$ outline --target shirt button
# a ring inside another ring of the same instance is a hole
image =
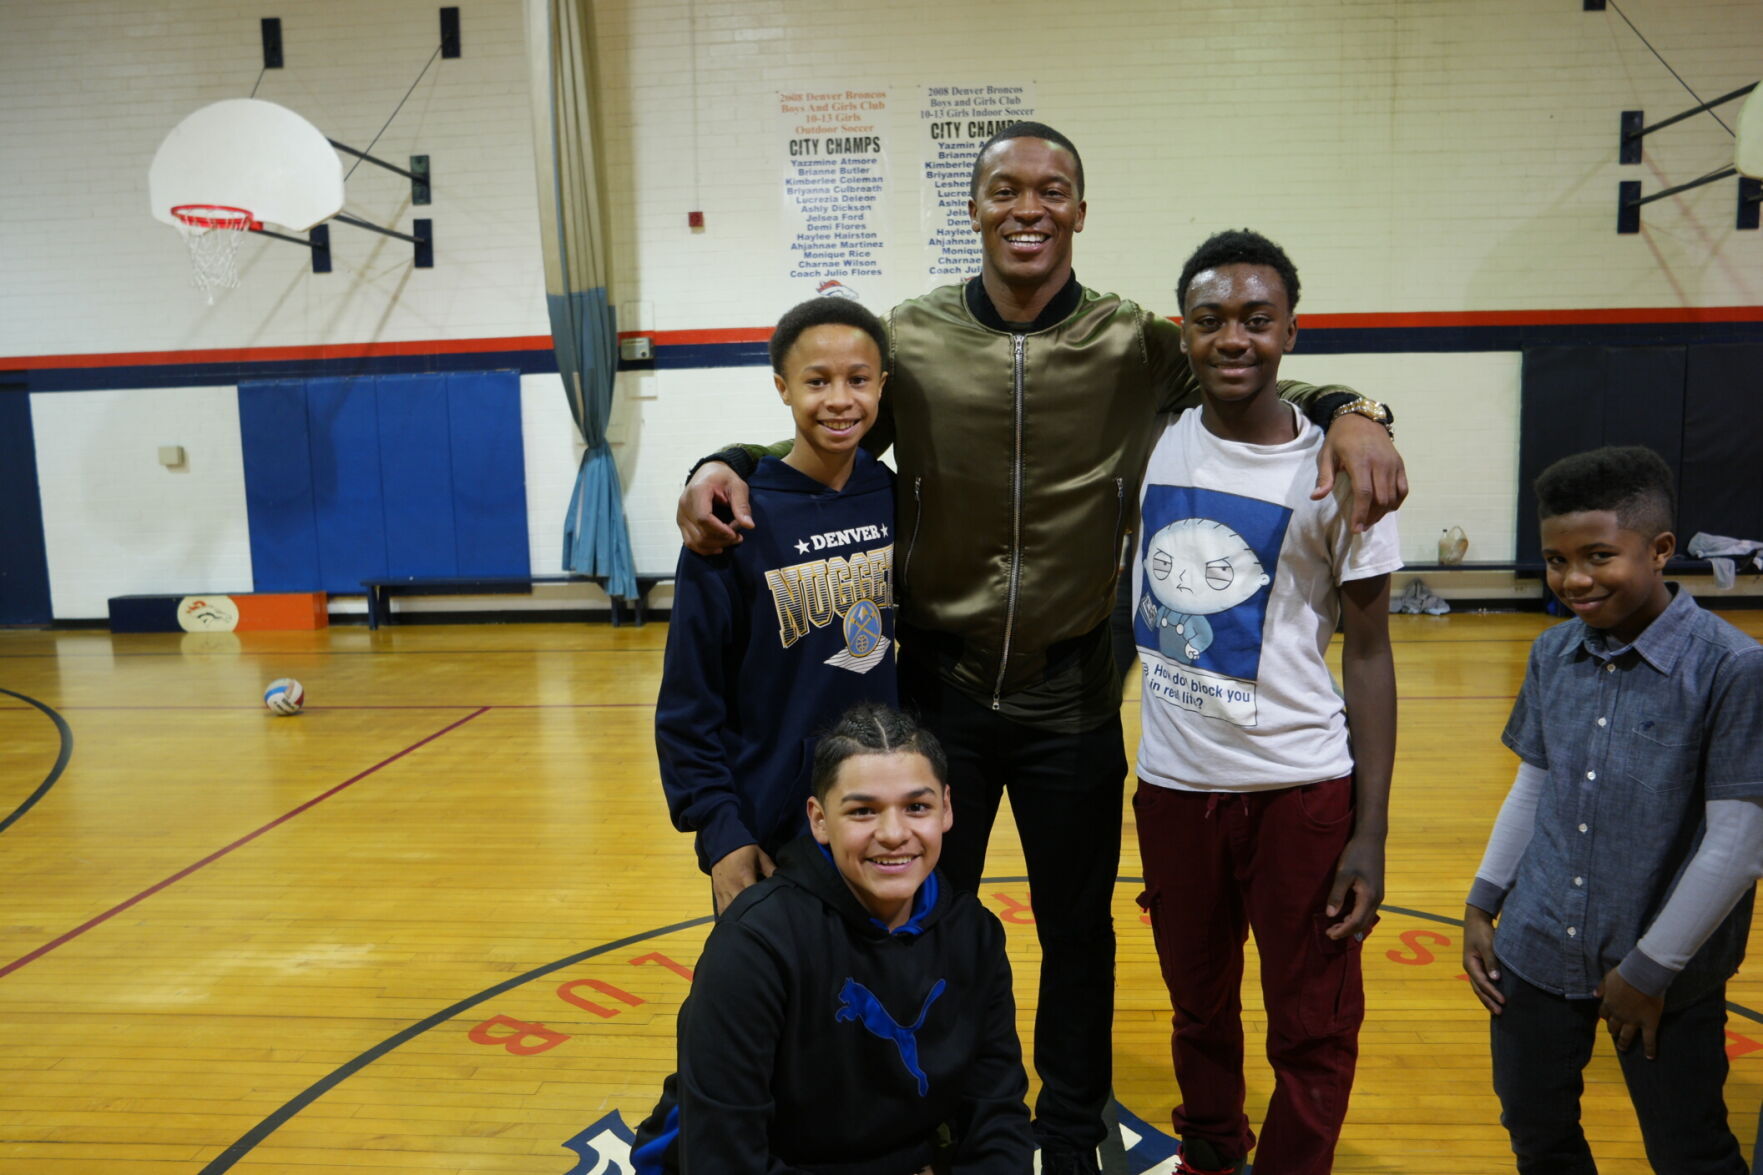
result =
[[[1601,716],[1597,720],[1597,725],[1602,728],[1607,726],[1607,718]]]
[[[1585,834],[1588,830],[1588,825],[1584,823],[1578,824],[1578,831]]]
[[[1570,937],[1575,937],[1577,933],[1576,927],[1569,927],[1566,934]]]
[[[1583,887],[1583,877],[1574,877],[1573,881],[1574,887]]]
[[[1596,780],[1596,771],[1588,771],[1586,774],[1586,778],[1589,780]]]
[[[1613,663],[1607,662],[1605,665],[1605,672],[1614,672],[1616,667]]]

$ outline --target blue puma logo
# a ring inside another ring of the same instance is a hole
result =
[[[847,978],[840,992],[840,1004],[835,1014],[835,1022],[858,1021],[874,1036],[894,1043],[908,1072],[917,1080],[919,1096],[928,1096],[928,1077],[919,1066],[916,1034],[923,1025],[930,1008],[946,988],[946,980],[938,980],[927,995],[916,1021],[910,1027],[903,1027],[894,1020],[872,992],[851,978]]]

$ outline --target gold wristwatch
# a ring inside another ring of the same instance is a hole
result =
[[[1336,408],[1331,417],[1331,422],[1340,419],[1342,415],[1350,413],[1363,416],[1384,427],[1389,435],[1393,438],[1393,413],[1386,404],[1361,396]]]

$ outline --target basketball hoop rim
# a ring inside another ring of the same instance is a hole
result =
[[[254,231],[262,229],[260,223],[249,210],[230,206],[206,204],[185,204],[170,207],[170,215],[180,222],[191,227],[240,231]]]

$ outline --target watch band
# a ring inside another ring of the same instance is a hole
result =
[[[1385,427],[1393,438],[1394,415],[1388,406],[1366,397],[1361,396],[1336,408],[1333,413],[1333,419],[1338,419],[1344,414],[1350,413],[1363,416]]]

